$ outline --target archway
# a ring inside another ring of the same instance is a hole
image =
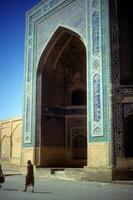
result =
[[[87,147],[87,133],[86,98],[86,50],[84,45],[80,37],[75,33],[63,27],[59,27],[54,34],[43,52],[39,62],[37,74],[37,104],[36,127],[36,163],[42,166],[49,167],[83,167],[87,162],[87,151],[85,150]],[[78,132],[79,137],[78,138],[78,144],[83,144],[78,147],[77,156],[75,151],[73,158],[73,145],[71,145],[71,142]],[[84,157],[79,154],[80,150],[84,152]],[[82,147],[84,143],[85,147]],[[83,141],[83,136],[85,140]],[[79,141],[81,138],[81,142]]]
[[[124,147],[125,157],[133,157],[133,114],[129,115],[129,116],[125,118],[124,123]]]

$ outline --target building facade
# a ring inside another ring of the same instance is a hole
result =
[[[22,138],[21,140],[22,134],[22,118],[18,117],[17,118],[13,118],[5,120],[0,121],[0,162],[1,164],[5,164],[9,163],[14,165],[21,165],[21,148],[22,142],[21,144]]]
[[[133,141],[132,130],[132,116],[133,98],[132,75],[132,36],[132,15],[130,3],[124,4],[117,0],[42,0],[37,5],[27,12],[26,19],[25,58],[25,81],[23,123],[22,152],[22,165],[26,163],[30,158],[36,166],[47,167],[84,167],[92,176],[97,173],[97,177],[99,174],[106,175],[111,180],[116,172],[120,168],[133,168],[133,154],[132,145]]]

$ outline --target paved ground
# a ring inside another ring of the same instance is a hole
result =
[[[110,183],[112,184],[99,183],[80,181],[70,181],[55,179],[47,179],[35,177],[35,193],[31,193],[30,188],[29,189],[26,193],[22,191],[24,189],[24,185],[25,177],[21,175],[17,175],[15,176],[6,176],[6,182],[2,185],[2,189],[0,189],[0,200],[35,200],[33,199],[42,200],[133,200],[133,185],[125,184],[120,184]]]

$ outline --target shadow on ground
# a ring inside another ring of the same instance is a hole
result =
[[[33,193],[46,194],[54,194],[51,192],[39,191],[38,189],[38,191],[34,191]],[[23,192],[23,190],[15,189],[2,189],[0,190],[9,191],[16,191]],[[28,191],[26,192],[30,192],[32,191]]]

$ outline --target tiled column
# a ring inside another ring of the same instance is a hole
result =
[[[108,0],[87,0],[87,71],[87,75],[88,79],[87,83],[88,91],[88,95],[87,99],[88,105],[88,112],[87,110],[88,117],[88,167],[93,168],[106,167],[110,167],[112,164],[112,109],[111,94],[112,92],[110,76],[110,43],[109,20],[109,6]]]

